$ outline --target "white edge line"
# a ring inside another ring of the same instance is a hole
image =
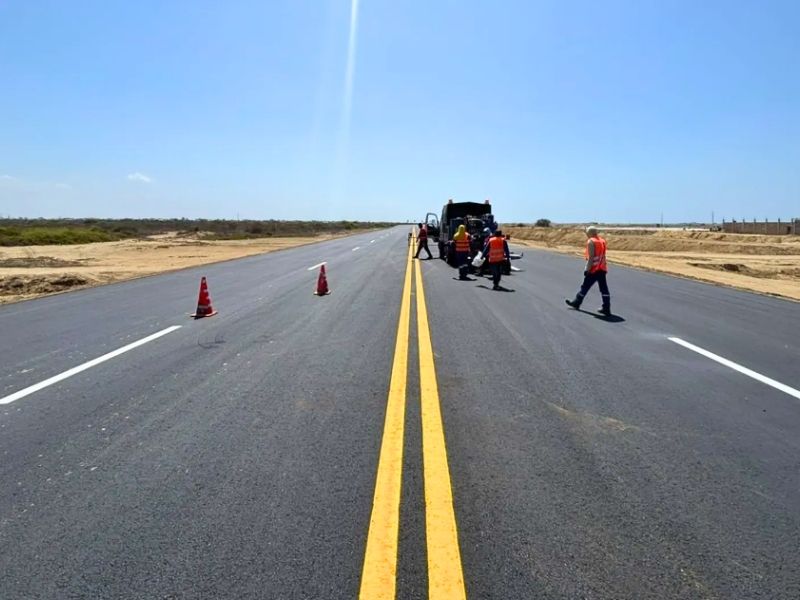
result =
[[[681,339],[676,337],[669,337],[668,339],[673,342],[717,362],[741,373],[763,383],[781,391],[794,397],[800,400],[800,390],[791,387],[754,371]]]
[[[314,270],[322,266],[327,264],[327,262],[325,261],[310,267],[306,270],[310,271]]]
[[[18,391],[10,395],[0,399],[0,405],[9,404],[17,400],[70,377],[113,358],[181,328],[181,325],[172,326],[101,356],[43,381]]]

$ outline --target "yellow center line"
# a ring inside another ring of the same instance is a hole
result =
[[[403,447],[410,318],[412,259],[413,244],[409,244],[405,276],[389,392],[371,516],[364,561],[359,598],[363,600],[394,600],[396,589],[397,556],[403,458]]]
[[[417,264],[416,275],[416,285],[422,429],[428,571],[430,600],[462,600],[466,598],[448,464],[437,382],[422,279],[421,270]]]

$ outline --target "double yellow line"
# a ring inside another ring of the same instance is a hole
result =
[[[421,271],[418,265],[415,271],[421,412],[426,519],[426,530],[429,594],[431,600],[461,600],[466,598],[438,391]],[[371,517],[361,581],[359,600],[395,600],[396,582],[407,381],[413,260],[412,255],[414,244],[409,247],[388,400]]]

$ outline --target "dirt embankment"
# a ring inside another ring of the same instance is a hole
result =
[[[8,247],[0,248],[0,304],[74,289],[118,281],[204,264],[228,260],[331,239],[340,235],[327,234],[311,237],[269,238],[243,240],[207,241],[194,234],[163,234],[145,238],[112,242],[72,245]]]
[[[768,294],[800,300],[800,236],[779,236],[736,234],[703,231],[655,230],[612,228],[604,231],[601,226],[601,234],[608,242],[608,258],[613,262]],[[586,237],[581,229],[562,227],[543,228],[529,227],[503,227],[513,240],[535,247],[546,248],[569,254],[582,255]]]

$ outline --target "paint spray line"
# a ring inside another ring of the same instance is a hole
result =
[[[0,398],[0,405],[10,404],[15,401],[66,379],[109,360],[179,329],[182,327],[180,325],[172,326],[101,356],[43,381],[18,391],[6,397]]]
[[[676,337],[669,337],[668,339],[673,342],[734,370],[749,377],[783,392],[800,400],[800,391],[787,385],[777,381],[702,348]]]
[[[395,600],[403,457],[404,429],[407,382],[411,295],[413,262],[409,248],[403,289],[392,370],[371,515],[364,560],[359,596],[360,600]]]

